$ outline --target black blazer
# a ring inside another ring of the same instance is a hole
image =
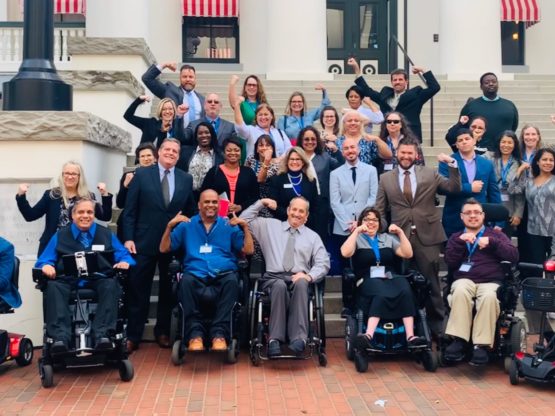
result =
[[[284,221],[287,219],[287,208],[291,200],[297,196],[290,183],[287,173],[283,173],[272,177],[269,179],[269,197],[277,202],[277,206],[276,210],[272,212],[277,219]],[[307,224],[308,227],[314,230],[315,213],[319,198],[317,190],[316,180],[310,181],[304,174],[301,183],[301,196],[308,200],[310,205],[309,210],[309,216]]]
[[[253,170],[241,165],[237,181],[234,202],[235,205],[240,205],[243,210],[253,204],[258,198],[258,182]],[[208,171],[201,187],[201,192],[207,189],[213,189],[219,194],[226,192],[229,198],[230,194],[229,184],[223,172],[219,167],[221,165],[216,165]]]
[[[187,173],[175,168],[175,189],[173,197],[168,207],[164,206],[158,163],[152,166],[137,169],[128,191],[123,214],[123,241],[133,240],[138,254],[154,256],[158,254],[160,241],[168,222],[180,211],[185,215],[190,217],[196,213],[196,206],[192,191],[192,177]]]
[[[345,162],[340,150],[337,150],[332,156],[325,151],[321,154],[317,154],[313,157],[312,162],[318,178],[321,198],[329,199],[330,177],[331,171],[342,165]]]
[[[223,143],[226,139],[231,137],[236,136],[236,133],[234,124],[226,120],[220,118],[220,122],[218,130],[216,133],[217,135],[218,146],[217,147],[220,152],[223,152]],[[210,123],[209,119],[203,118],[192,121],[188,126],[187,126],[182,134],[182,143],[186,145],[192,145],[196,146],[196,140],[194,136],[194,132],[197,126],[202,122],[206,122]]]
[[[422,139],[422,131],[420,119],[420,115],[423,105],[431,98],[440,91],[440,86],[436,79],[431,71],[427,71],[423,75],[427,85],[426,89],[418,86],[409,89],[402,94],[395,110],[401,113],[406,117],[411,129],[420,140]],[[362,76],[358,76],[354,83],[361,88],[364,95],[369,97],[380,106],[380,110],[385,114],[393,110],[387,101],[394,96],[394,92],[393,88],[388,86],[384,87],[378,92],[370,88]]]
[[[38,219],[45,215],[45,229],[39,240],[39,244],[38,255],[40,256],[53,235],[58,231],[58,225],[61,209],[62,198],[52,198],[50,195],[51,189],[45,191],[40,200],[32,208],[27,200],[26,194],[20,195],[16,195],[16,200],[18,208],[26,221],[30,222]],[[112,216],[112,201],[113,195],[102,196],[102,205],[98,203],[95,204],[95,217],[100,220],[105,221],[110,221]],[[94,194],[90,193],[91,198],[94,199]]]

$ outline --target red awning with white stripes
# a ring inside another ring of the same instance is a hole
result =
[[[538,0],[501,0],[501,21],[525,22],[530,23],[536,23],[540,21],[540,9],[538,4]]]
[[[239,0],[183,0],[183,16],[190,17],[238,17],[239,13]]]
[[[86,0],[52,0],[54,5],[54,14],[79,14],[86,15]],[[20,9],[23,14],[24,7],[24,0],[20,0]]]

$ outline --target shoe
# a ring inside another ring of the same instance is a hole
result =
[[[363,334],[358,334],[355,339],[354,344],[357,349],[361,351],[364,351],[373,347],[372,341],[373,339],[372,335],[368,334],[369,333],[365,333]]]
[[[351,309],[347,307],[343,307],[340,314],[341,318],[345,319],[346,318],[351,315]]]
[[[227,349],[227,343],[224,337],[216,337],[212,339],[212,343],[211,350],[214,351],[226,351]]]
[[[409,348],[412,347],[425,346],[427,343],[426,339],[422,337],[416,336],[414,336],[414,335],[407,339],[407,343]]]
[[[485,346],[474,345],[473,351],[471,359],[468,363],[475,366],[481,366],[487,364],[489,360],[488,356],[488,352]]]
[[[306,341],[302,339],[296,339],[292,341],[291,341],[288,347],[292,351],[298,356],[302,355],[306,347]]]
[[[275,357],[281,355],[281,350],[280,341],[276,339],[271,339],[268,343],[268,352],[267,350],[268,357]]]
[[[112,342],[111,342],[109,338],[105,337],[101,337],[97,339],[95,347],[95,350],[109,350],[113,348]]]
[[[68,346],[66,342],[64,341],[58,340],[53,343],[50,348],[50,352],[53,354],[60,354],[67,353],[68,351]]]
[[[161,335],[156,337],[156,341],[160,347],[161,348],[169,348],[171,347],[170,338],[166,335]]]
[[[445,349],[444,354],[444,358],[449,361],[462,361],[464,358],[464,351],[466,346],[466,342],[460,338],[455,338]]]
[[[188,348],[188,352],[189,351],[193,352],[204,351],[204,343],[202,337],[194,337],[189,340]]]
[[[139,345],[133,341],[129,340],[127,340],[126,345],[126,350],[129,355],[139,348]]]

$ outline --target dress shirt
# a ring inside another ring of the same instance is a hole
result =
[[[50,240],[44,251],[42,253],[35,264],[35,268],[41,268],[45,265],[56,266],[58,259],[58,254],[56,250],[58,243],[58,232],[56,232]],[[132,266],[137,264],[127,249],[121,243],[113,233],[111,233],[111,241],[114,252],[114,260],[116,263],[125,262]],[[82,231],[73,223],[70,225],[73,239],[77,240]],[[97,224],[94,222],[88,231],[91,237],[91,242],[94,240]]]
[[[405,177],[404,172],[406,171],[410,172],[411,189],[413,198],[414,199],[416,191],[417,183],[417,181],[415,173],[415,165],[412,166],[407,170],[404,169],[399,166],[398,165],[399,174],[398,181],[399,179],[399,184],[401,191],[402,192],[404,188],[404,181]]]
[[[269,134],[266,131],[257,125],[254,126],[250,125],[248,126],[244,124],[235,124],[236,131],[239,135],[247,140],[247,156],[254,154],[254,146],[257,139],[263,134]],[[278,131],[278,129],[271,127],[269,133],[274,143],[277,157],[282,156],[291,146],[291,142],[287,135],[283,132]]]
[[[286,246],[289,236],[290,225],[288,221],[280,221],[276,219],[258,217],[258,213],[264,206],[260,200],[242,212],[241,216],[248,222],[253,235],[259,243],[263,253],[266,264],[266,271],[272,273],[286,273],[283,266],[283,260]],[[318,234],[303,225],[298,230],[295,243],[294,265],[290,273],[304,272],[310,276],[314,282],[325,278],[330,266],[329,256]]]
[[[168,180],[170,196],[170,202],[173,198],[173,197],[175,189],[175,167],[169,168],[170,169],[166,169],[159,163],[158,163],[160,179],[160,183],[163,180],[165,173],[166,170],[169,170],[168,176]]]
[[[195,109],[194,120],[199,119],[202,111],[202,104],[198,96],[194,90],[187,91],[182,88],[183,94],[183,104],[189,105],[189,94],[193,100],[195,105]],[[188,110],[183,116],[184,129],[192,121]]]
[[[468,182],[471,183],[474,181],[476,174],[476,154],[474,154],[472,158],[470,160],[466,159],[461,155],[465,169],[467,174]]]
[[[171,233],[171,251],[183,249],[184,253],[183,265],[187,272],[199,278],[206,279],[214,277],[220,273],[237,270],[237,256],[242,250],[244,243],[244,232],[237,226],[231,226],[226,218],[219,217],[207,232],[200,215],[194,215],[189,222],[180,223]]]

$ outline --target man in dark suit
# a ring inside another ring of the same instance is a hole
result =
[[[382,218],[386,218],[386,214],[389,210],[391,214],[391,223],[401,227],[408,237],[413,249],[414,255],[413,259],[419,271],[430,280],[432,293],[426,306],[431,329],[437,336],[441,331],[444,313],[444,308],[439,278],[439,257],[443,242],[447,239],[441,223],[441,212],[434,206],[437,190],[453,192],[458,192],[461,188],[460,174],[455,159],[442,153],[437,156],[438,160],[449,165],[449,178],[447,179],[431,168],[414,164],[417,157],[418,142],[411,138],[402,138],[397,149],[398,168],[381,175],[375,208],[380,212]]]
[[[364,95],[368,97],[379,105],[384,115],[392,111],[396,111],[402,113],[408,121],[411,129],[421,142],[422,140],[422,131],[420,119],[420,115],[423,105],[440,91],[440,86],[432,72],[419,67],[413,67],[412,73],[417,74],[422,74],[427,86],[425,89],[419,86],[408,89],[408,77],[406,72],[401,69],[397,69],[390,73],[391,81],[391,87],[385,87],[379,92],[369,87],[365,80],[361,75],[360,67],[354,58],[348,59],[348,65],[352,66],[357,76],[355,80],[355,84],[360,87]]]
[[[123,222],[123,234],[125,245],[135,257],[137,265],[129,276],[128,295],[128,350],[131,351],[137,348],[143,334],[144,327],[148,314],[152,282],[156,267],[158,264],[159,276],[159,293],[156,324],[154,331],[156,339],[161,347],[170,347],[169,336],[171,310],[172,306],[171,285],[168,274],[168,266],[172,255],[160,253],[159,246],[163,233],[169,221],[179,212],[189,216],[193,215],[196,211],[192,188],[192,176],[175,168],[180,152],[180,142],[175,139],[165,139],[160,148],[158,163],[152,166],[138,169],[129,188],[125,206]]]
[[[198,93],[194,90],[196,86],[196,72],[193,66],[185,64],[180,67],[180,87],[170,82],[163,83],[157,78],[165,67],[175,72],[177,68],[177,63],[173,62],[169,62],[158,65],[153,64],[142,76],[142,80],[147,87],[151,90],[153,94],[160,98],[171,98],[181,110],[186,112],[183,116],[183,128],[187,127],[189,123],[204,116],[204,96]]]
[[[216,93],[208,93],[204,102],[204,116],[190,123],[185,130],[183,144],[197,146],[196,138],[193,137],[196,127],[203,121],[204,121],[212,125],[216,133],[218,141],[217,146],[215,146],[219,152],[223,152],[223,143],[226,139],[236,135],[234,124],[219,117],[222,109],[222,103],[219,97]]]

